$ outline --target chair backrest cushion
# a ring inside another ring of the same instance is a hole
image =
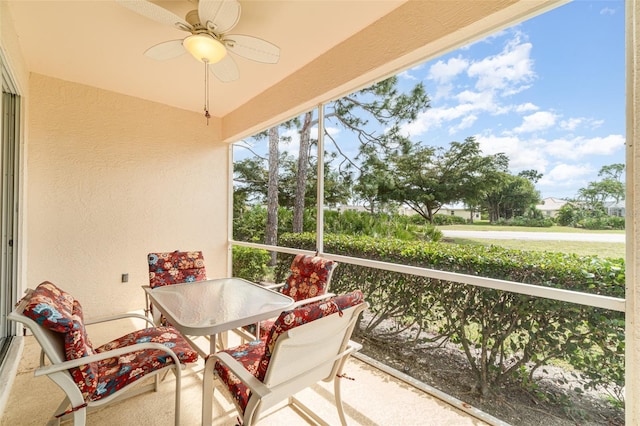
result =
[[[322,257],[299,254],[294,259],[291,266],[291,273],[287,278],[281,292],[297,301],[325,294],[328,290],[330,277],[333,270],[337,265],[337,262]]]
[[[149,276],[150,287],[152,288],[179,283],[202,281],[207,279],[205,265],[203,255],[201,251],[193,251],[189,252],[173,251],[175,252],[151,253],[148,254]]]
[[[95,354],[94,350],[86,332],[81,304],[70,295],[50,282],[43,282],[32,292],[30,298],[25,307],[24,314],[47,329],[63,334],[64,338],[65,356],[67,360],[75,359]],[[69,371],[74,380],[86,399],[96,391],[98,367],[94,362]]]
[[[65,333],[72,330],[75,325],[73,318],[73,308],[74,298],[69,294],[60,289],[52,283],[45,281],[36,287],[32,293],[30,298],[25,307],[24,312],[25,315],[46,328],[61,333]]]
[[[342,315],[342,311],[348,308],[364,303],[364,298],[363,294],[359,289],[355,291],[298,307],[292,310],[282,312],[271,329],[267,338],[265,346],[265,352],[258,366],[256,377],[263,382],[278,337],[288,331],[294,328],[335,313]]]

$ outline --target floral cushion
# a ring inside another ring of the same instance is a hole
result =
[[[96,353],[91,342],[88,337],[84,323],[82,308],[78,301],[74,299],[74,320],[77,326],[69,332],[65,333],[65,355],[67,360],[76,359],[92,355]],[[82,393],[85,400],[95,393],[98,385],[97,378],[99,373],[98,368],[98,364],[94,362],[77,367],[69,370],[74,380]]]
[[[76,325],[73,318],[73,306],[74,298],[69,294],[60,289],[52,283],[45,281],[39,285],[34,289],[28,302],[24,310],[24,314],[39,324],[50,330],[62,333],[72,330]]]
[[[172,349],[183,363],[195,362],[198,356],[185,339],[172,327],[148,328],[134,332],[94,349],[86,332],[81,304],[70,295],[49,282],[43,282],[32,292],[24,310],[24,314],[46,328],[64,335],[65,356],[67,360],[77,359],[113,349],[144,342],[159,342]],[[144,350],[109,359],[86,364],[69,370],[72,377],[83,395],[84,401],[100,399],[108,395],[147,374],[172,363],[173,359],[165,352],[158,350]]]
[[[186,252],[174,251],[175,252],[153,253],[148,253],[149,275],[149,280],[151,288],[180,283],[200,281],[206,280],[206,270],[203,255],[201,251]]]
[[[337,312],[342,315],[341,311],[364,302],[363,294],[359,289],[352,292],[302,306],[293,310],[282,312],[271,329],[266,340],[265,354],[259,365],[257,378],[262,381],[265,377],[269,362],[277,340],[280,335],[291,329]]]
[[[257,340],[223,351],[228,353],[239,362],[253,375],[257,375],[258,366],[265,352],[265,342],[260,340]],[[250,392],[249,388],[242,382],[223,364],[217,361],[214,368],[221,381],[227,385],[235,403],[241,413],[243,413],[248,403]]]
[[[300,254],[294,258],[291,267],[291,272],[284,285],[281,292],[297,301],[325,294],[328,288],[330,274],[337,265],[337,262],[317,256],[311,256]]]
[[[265,378],[272,352],[278,337],[287,331],[291,329],[334,313],[342,314],[341,311],[364,302],[364,298],[360,289],[355,291],[299,307],[293,310],[282,312],[271,329],[266,340],[258,340],[223,351],[228,353],[244,366],[251,374],[261,381]],[[221,381],[227,385],[240,412],[244,414],[250,395],[250,391],[224,364],[217,362],[214,368]]]
[[[310,298],[323,295],[328,291],[330,274],[339,263],[321,257],[298,254],[294,259],[290,268],[291,272],[281,290],[281,293],[291,297],[297,302]],[[256,334],[255,324],[248,325],[244,327],[247,331],[261,339],[265,339],[276,320],[275,318],[264,321],[260,323],[260,335]]]
[[[130,353],[98,362],[99,375],[96,392],[91,396],[91,400],[97,400],[110,395],[116,391],[150,373],[173,363],[171,356],[166,352],[159,350],[147,350],[149,349]],[[140,343],[153,342],[162,344],[171,349],[177,356],[181,363],[188,363],[197,362],[198,354],[180,334],[174,327],[155,327],[136,331],[128,334],[95,349],[95,352],[99,353]]]

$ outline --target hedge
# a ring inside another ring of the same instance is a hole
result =
[[[440,280],[342,263],[334,272],[330,290],[339,293],[361,288],[370,304],[371,319],[362,327],[363,333],[373,333],[384,320],[393,320],[403,330],[414,330],[413,340],[424,343],[422,331],[430,331],[433,337],[428,340],[440,342],[448,340],[459,344],[476,378],[478,391],[486,395],[491,387],[509,379],[531,384],[534,371],[554,359],[566,360],[579,371],[585,388],[605,385],[622,405],[624,381],[624,313]],[[613,259],[557,253],[514,250],[495,246],[488,247],[404,241],[328,234],[324,240],[324,252],[493,278],[595,294],[623,298],[625,275],[623,259]],[[315,234],[283,234],[278,245],[315,250]],[[275,279],[284,279],[293,256],[280,254]]]

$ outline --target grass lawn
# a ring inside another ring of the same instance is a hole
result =
[[[625,243],[613,243],[566,241],[548,241],[522,240],[455,238],[446,238],[454,244],[477,245],[489,246],[494,245],[512,249],[569,253],[574,253],[580,255],[597,255],[598,257],[625,258]],[[459,225],[436,226],[441,230],[478,231],[498,231],[566,233],[595,233],[624,234],[625,230],[588,230],[570,227],[559,226],[545,227],[492,226],[486,221],[479,221],[473,224]]]
[[[481,245],[488,246],[492,245],[499,246],[511,249],[535,251],[546,251],[551,252],[574,253],[580,255],[597,255],[598,257],[621,258],[625,258],[625,243],[619,243],[586,242],[572,241],[546,241],[524,240],[482,239],[460,238],[446,238],[455,244],[474,245]]]
[[[534,232],[579,233],[600,233],[625,234],[625,230],[590,230],[563,226],[541,227],[502,226],[492,225],[485,221],[481,221],[473,224],[457,225],[437,226],[438,229],[445,230],[478,231],[501,231],[524,232]]]

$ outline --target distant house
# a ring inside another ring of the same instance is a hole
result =
[[[604,203],[604,206],[609,216],[625,217],[625,199],[617,202],[613,201]]]
[[[536,205],[536,209],[542,212],[544,217],[553,218],[557,216],[559,209],[569,202],[565,200],[552,197],[548,197],[543,199],[541,204]]]
[[[470,220],[473,214],[473,220],[480,220],[481,216],[479,211],[472,211],[466,208],[464,205],[460,204],[461,205],[443,205],[437,213],[438,214],[457,216],[465,219],[466,220]]]

